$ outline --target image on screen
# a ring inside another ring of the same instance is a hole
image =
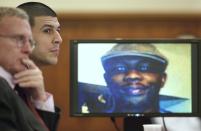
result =
[[[190,114],[194,112],[194,103],[195,99],[193,86],[192,76],[195,75],[193,71],[192,57],[193,53],[193,44],[190,42],[158,41],[154,43],[154,41],[148,42],[129,42],[131,43],[114,41],[104,42],[100,41],[96,42],[79,42],[76,46],[76,64],[77,62],[76,71],[76,86],[73,94],[74,101],[73,101],[76,114],[125,114],[129,115],[150,114]]]

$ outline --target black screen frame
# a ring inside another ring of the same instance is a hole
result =
[[[152,117],[161,116],[165,117],[169,116],[173,116],[177,117],[182,116],[180,117],[187,116],[199,116],[201,113],[201,107],[199,103],[200,101],[201,103],[201,98],[199,95],[201,91],[201,89],[198,88],[200,84],[198,82],[200,69],[199,71],[199,56],[201,56],[199,52],[199,48],[201,49],[199,46],[200,40],[198,39],[131,39],[127,40],[121,39],[109,39],[105,40],[95,39],[88,39],[86,40],[70,40],[70,116],[77,117],[140,117],[147,116]],[[77,45],[81,43],[88,43],[86,44],[92,43],[90,44],[99,43],[150,43],[165,43],[190,43],[192,48],[192,58],[192,62],[191,60],[192,66],[192,87],[192,113],[80,113],[76,111],[77,105],[77,98],[78,76],[78,61],[77,63],[78,55]]]

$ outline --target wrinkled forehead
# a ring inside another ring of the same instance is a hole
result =
[[[0,22],[0,32],[5,34],[8,33],[19,34],[23,34],[32,35],[31,30],[31,28],[29,24],[28,20],[24,19],[14,16],[10,17],[12,16],[7,16],[3,18]]]

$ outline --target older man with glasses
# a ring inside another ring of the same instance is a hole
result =
[[[25,36],[21,35],[13,34],[15,35],[8,35],[0,34],[0,37],[2,37],[6,38],[11,39],[16,42],[18,47],[21,48],[25,45],[26,41],[29,41],[31,47],[33,50],[35,46],[35,42],[32,38],[27,40]]]
[[[31,28],[29,24],[29,18],[25,12],[19,9],[12,8],[6,7],[0,7],[0,106],[0,129],[6,131],[18,131],[16,130],[25,131],[31,131],[35,130],[40,131],[55,131],[55,119],[57,120],[59,116],[49,111],[53,110],[48,108],[48,104],[52,102],[52,97],[45,91],[43,77],[40,69],[28,58],[35,46],[35,42],[33,41],[32,36]],[[43,113],[39,113],[38,110],[43,110]],[[36,109],[34,104],[37,104],[37,111]]]

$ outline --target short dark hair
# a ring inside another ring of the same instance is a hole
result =
[[[55,11],[53,10],[48,6],[42,3],[38,2],[28,2],[21,4],[16,7],[22,9],[29,15],[30,19],[29,22],[32,28],[34,25],[34,18],[38,16],[48,16],[57,17],[57,15]]]

